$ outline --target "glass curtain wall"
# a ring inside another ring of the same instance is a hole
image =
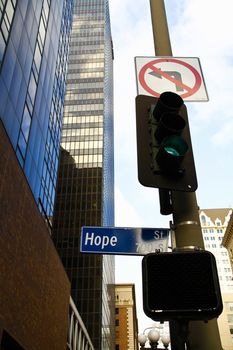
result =
[[[94,254],[83,254],[79,253],[80,237],[80,230],[82,226],[114,226],[114,170],[113,147],[113,55],[108,4],[108,0],[75,0],[69,58],[67,82],[61,144],[61,154],[58,179],[55,212],[53,224],[53,238],[71,282],[71,291],[72,297],[83,320],[96,350],[114,349],[114,257]]]
[[[67,64],[69,42],[72,20],[73,0],[51,0],[35,1],[25,0],[21,1],[11,0],[0,0],[0,116],[22,168],[26,176],[36,201],[42,213],[48,218],[52,217],[54,203],[58,164],[59,151],[65,88],[65,79]]]

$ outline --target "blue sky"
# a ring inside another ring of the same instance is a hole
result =
[[[233,186],[232,182],[233,164],[232,154],[233,150],[233,25],[232,17],[233,9],[233,0],[222,0],[221,3],[215,0],[183,0],[179,1],[171,0],[165,0],[173,57],[199,57],[209,97],[209,102],[188,102],[189,119],[198,181],[197,200],[200,208],[233,207]],[[134,56],[154,56],[154,52],[149,0],[110,0],[110,10],[115,58],[114,63],[114,107],[115,129],[115,225],[123,227],[169,227],[170,216],[161,216],[160,213],[157,189],[143,187],[138,183],[137,176],[136,133],[135,116],[136,80],[134,62]],[[129,282],[136,283],[139,325],[140,330],[151,324],[151,320],[144,318],[141,303],[141,275],[140,258],[117,256],[116,263],[116,281],[120,283]]]

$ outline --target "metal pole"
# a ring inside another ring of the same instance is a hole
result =
[[[176,192],[172,191],[173,223],[175,235],[176,247],[193,246],[204,248],[203,240],[199,218],[198,207],[195,193]],[[206,323],[199,321],[193,321],[189,323],[189,350],[222,350],[222,348],[216,318]],[[172,56],[172,52],[165,9],[164,0],[150,0],[151,14],[154,40],[155,54],[158,56]],[[176,339],[174,339],[175,331],[172,336],[172,328],[171,330],[171,342],[173,340],[173,344],[176,345]],[[172,349],[176,350],[176,346],[172,346]]]

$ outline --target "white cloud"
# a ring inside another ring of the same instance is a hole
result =
[[[143,220],[135,208],[124,196],[118,188],[116,188],[115,191],[115,214],[116,212],[115,219],[115,225],[121,227],[141,227],[143,222]]]
[[[186,52],[194,53],[198,52],[201,53],[202,49],[210,54],[221,56],[222,55],[231,55],[232,50],[228,52],[224,49],[233,47],[232,34],[232,19],[233,3],[229,0],[222,0],[220,5],[219,1],[207,0],[204,1],[200,0],[190,1],[192,0],[183,1],[183,13],[180,13],[179,19],[174,26],[170,29],[170,36],[175,39],[172,40],[173,46],[179,51],[185,48]],[[174,16],[173,15],[172,11],[169,16],[170,17]]]
[[[226,146],[230,144],[233,144],[233,121],[231,121],[223,125],[223,127],[215,133],[212,137],[212,142],[217,146]]]

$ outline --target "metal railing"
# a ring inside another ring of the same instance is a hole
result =
[[[94,348],[87,331],[85,326],[71,297],[70,298],[69,319],[69,327],[67,345],[67,349],[72,350],[94,350]]]

